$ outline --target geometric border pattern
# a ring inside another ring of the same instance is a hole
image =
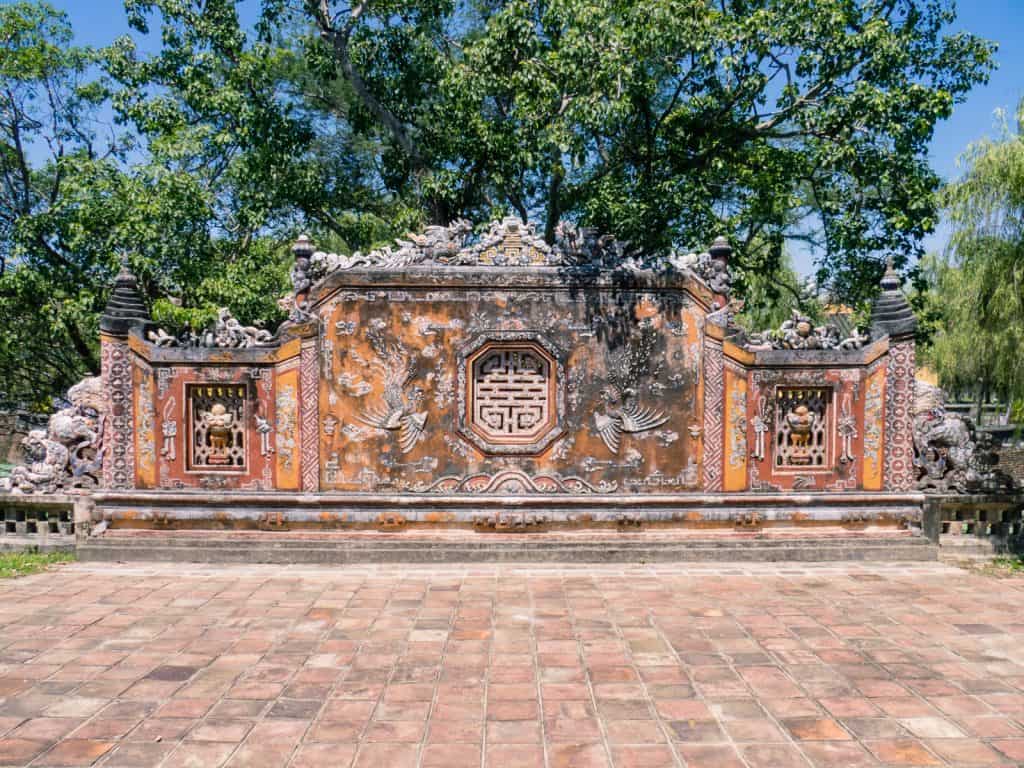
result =
[[[318,357],[315,339],[302,342],[300,354],[300,410],[301,469],[302,487],[303,491],[317,491],[319,487],[319,444],[318,421],[319,417],[318,394],[319,387],[318,376]]]
[[[891,344],[889,352],[886,381],[886,410],[884,472],[884,486],[886,490],[905,491],[913,489],[915,482],[915,469],[913,463],[913,446],[912,442],[913,428],[914,390],[916,367],[916,351],[913,338]]]
[[[703,438],[703,469],[704,491],[709,492],[721,491],[723,487],[723,459],[724,399],[723,346],[722,342],[705,336],[705,384]]]
[[[109,430],[106,437],[106,450],[103,462],[103,486],[110,489],[129,489],[134,487],[135,460],[134,453],[134,423],[133,392],[129,346],[126,340],[103,336],[101,340],[101,379],[104,390],[110,398]]]

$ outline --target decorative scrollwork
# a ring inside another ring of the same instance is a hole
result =
[[[679,256],[664,254],[646,254],[611,235],[602,235],[592,228],[578,226],[570,222],[561,222],[556,226],[554,243],[548,243],[533,224],[513,216],[490,223],[482,234],[476,235],[471,223],[461,218],[445,226],[427,226],[422,233],[410,233],[387,246],[364,253],[357,251],[349,255],[317,251],[304,235],[293,247],[296,258],[292,278],[295,296],[302,296],[316,283],[332,273],[359,268],[398,269],[419,265],[520,267],[533,266],[583,267],[651,269],[663,272],[686,270],[706,283],[716,293],[728,295],[731,283],[727,262],[728,246],[716,242],[711,254]]]
[[[840,439],[840,452],[839,461],[844,464],[848,464],[854,461],[852,446],[853,440],[858,437],[858,431],[856,425],[856,418],[852,412],[851,401],[851,396],[848,392],[843,395],[837,429]]]
[[[147,338],[154,345],[160,347],[185,347],[237,349],[272,346],[277,343],[273,333],[257,326],[246,326],[236,319],[228,309],[220,308],[212,326],[199,333],[188,331],[176,337],[159,328],[147,332]]]
[[[456,493],[479,494],[503,493],[514,494],[588,494],[611,493],[617,489],[617,482],[603,482],[592,484],[578,477],[549,474],[528,475],[520,470],[506,470],[494,474],[478,473],[464,477],[448,476],[440,478],[426,488],[425,493]]]
[[[799,350],[836,350],[843,351],[860,349],[870,341],[870,335],[855,329],[844,339],[838,329],[833,325],[815,326],[811,319],[797,310],[793,310],[790,319],[783,322],[779,329],[750,334],[749,338],[745,345],[746,350],[755,351],[774,349]]]

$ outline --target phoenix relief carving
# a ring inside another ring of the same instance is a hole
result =
[[[425,428],[428,416],[427,411],[417,411],[424,396],[423,389],[410,386],[416,372],[416,362],[401,342],[386,342],[377,330],[369,330],[367,336],[376,356],[367,362],[370,367],[380,371],[383,377],[383,402],[365,407],[359,418],[365,424],[379,429],[398,432],[398,441],[402,453],[407,455],[425,436]]]
[[[629,434],[645,432],[656,429],[668,422],[668,417],[664,412],[640,403],[640,381],[645,372],[650,370],[655,334],[645,330],[638,341],[606,355],[607,382],[600,392],[605,407],[604,411],[594,412],[594,422],[598,433],[612,454],[618,454],[623,433]]]

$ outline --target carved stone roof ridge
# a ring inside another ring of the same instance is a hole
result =
[[[548,243],[533,224],[513,215],[490,223],[485,231],[476,235],[470,221],[459,219],[446,226],[430,225],[420,233],[410,233],[389,245],[366,252],[359,251],[346,255],[317,250],[308,237],[302,234],[293,247],[295,263],[292,273],[295,295],[303,294],[330,275],[344,271],[366,269],[397,270],[419,267],[491,267],[514,270],[518,269],[541,270],[548,268],[569,269],[575,271],[633,271],[659,273],[686,272],[707,285],[713,293],[728,296],[731,282],[727,268],[731,250],[725,237],[718,237],[708,251],[701,254],[648,254],[611,235],[601,234],[595,229],[563,221],[556,227],[554,243]]]

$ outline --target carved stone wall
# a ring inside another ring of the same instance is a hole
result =
[[[876,359],[883,351],[871,348],[864,353],[851,354],[845,362],[835,361],[814,367],[797,368],[785,365],[756,367],[750,371],[748,406],[750,433],[749,489],[757,491],[819,490],[840,491],[864,488],[865,473],[871,467],[864,450],[870,451],[876,437],[874,426],[865,427],[865,381],[881,366],[884,374],[884,358]]]
[[[880,365],[867,377],[864,404],[862,459],[863,463],[863,485],[866,490],[882,490],[884,481],[883,468],[884,459],[883,442],[885,435],[885,403],[886,367]]]
[[[460,250],[443,238],[341,261],[295,299],[291,321],[275,335],[255,327],[246,329],[223,312],[220,322],[253,342],[225,346],[187,341],[135,323],[126,338],[104,335],[103,374],[113,407],[104,475],[111,488],[266,490],[376,494],[635,494],[648,496],[688,492],[908,490],[913,482],[911,433],[914,342],[882,336],[830,347],[789,349],[744,343],[742,332],[729,322],[729,306],[710,313],[716,296],[684,266],[680,271],[565,261],[536,237],[509,225],[507,232]],[[436,252],[468,260],[418,261]]]
[[[157,457],[156,434],[157,429],[154,392],[154,378],[152,368],[143,361],[136,359],[134,363],[134,372],[133,383],[135,394],[134,412],[135,420],[134,438],[135,442],[134,452],[135,458],[135,484],[139,487],[151,487],[155,481],[157,470]]]
[[[511,287],[493,286],[499,273],[482,271],[473,285],[381,289],[348,285],[320,301],[319,419],[320,487],[324,491],[436,493],[652,493],[700,489],[700,433],[704,409],[699,397],[705,306],[685,291],[569,284],[552,271],[547,284]]]
[[[301,350],[299,375],[300,391],[301,445],[302,443],[301,466],[302,490],[315,491],[319,489],[318,400],[318,378],[317,355],[315,340],[303,341]]]

